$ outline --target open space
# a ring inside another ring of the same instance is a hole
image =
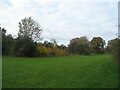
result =
[[[117,77],[117,63],[115,63],[111,56],[106,54],[102,54],[100,55],[82,56],[78,55],[70,56],[52,57],[32,58],[23,58],[7,56],[3,56],[3,88],[113,88],[117,87],[117,82],[118,84]]]
[[[1,82],[0,83],[0,87],[7,88],[118,88],[118,68],[120,57],[119,52],[120,54],[120,20],[119,16],[120,10],[120,1],[118,4],[118,0],[105,0],[107,1],[99,0],[101,1],[95,0],[35,0],[0,0],[1,5],[0,10],[1,11],[0,18],[1,22],[0,23],[0,56],[2,56],[0,64],[0,78]]]

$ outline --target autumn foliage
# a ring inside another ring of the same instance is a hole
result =
[[[58,56],[65,55],[66,54],[65,50],[61,49],[60,48],[56,46],[52,47],[46,47],[45,45],[39,44],[36,46],[36,55],[39,56]]]

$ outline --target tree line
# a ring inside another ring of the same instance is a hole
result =
[[[65,44],[59,45],[58,45],[55,39],[52,39],[51,42],[47,41],[44,41],[44,43],[40,43],[36,41],[41,39],[41,32],[43,31],[40,25],[34,20],[30,17],[26,17],[20,21],[18,25],[19,27],[18,35],[15,39],[11,34],[6,34],[7,30],[1,27],[0,26],[0,31],[2,31],[2,54],[5,55],[12,55],[26,57],[43,56],[57,56],[73,54],[88,55],[96,53],[98,54],[109,53],[113,53],[117,56],[116,52],[117,54],[119,50],[118,49],[118,38],[113,39],[108,41],[107,46],[105,46],[106,44],[105,40],[103,38],[99,37],[93,37],[91,41],[88,40],[86,36],[79,37],[71,39],[69,45],[67,46],[63,45]]]

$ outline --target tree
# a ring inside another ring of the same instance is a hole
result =
[[[57,44],[57,41],[56,40],[52,38],[51,41],[51,42],[53,45],[54,48]]]
[[[3,55],[7,55],[12,54],[13,50],[12,50],[14,42],[14,40],[11,34],[6,35],[6,29],[2,28],[1,27],[2,35],[2,53]]]
[[[5,55],[7,50],[6,51],[7,46],[6,37],[6,30],[3,28],[1,28],[2,34],[2,54]]]
[[[65,53],[65,50],[61,49],[57,46],[52,47],[50,46],[51,47],[47,46],[50,44],[44,44],[38,43],[37,48],[37,54],[36,52],[37,56],[58,56],[65,55],[66,51]],[[44,43],[48,43],[46,40]]]
[[[19,21],[19,29],[18,36],[21,37],[22,35],[22,37],[26,36],[32,38],[32,40],[39,40],[41,35],[42,30],[39,24],[30,17],[27,18],[27,17],[23,19],[22,19],[20,23]]]
[[[76,53],[77,52],[76,49],[76,44],[79,39],[80,38],[75,38],[71,40],[70,39],[70,44],[68,46],[69,53]]]
[[[29,57],[31,57],[35,56],[36,50],[36,43],[32,41],[32,39],[28,37],[19,37],[17,38],[16,39],[14,48],[14,52],[15,56]]]
[[[49,47],[52,48],[53,47],[53,43],[47,41],[47,40],[46,41],[45,40],[43,44],[45,47]]]
[[[119,54],[120,50],[119,46],[120,44],[120,40],[118,38],[114,38],[116,39],[109,40],[107,45],[107,49],[106,47],[108,53],[111,53],[113,55],[114,59],[118,59],[119,61],[119,57],[120,55]]]
[[[20,23],[19,21],[19,25],[18,38],[16,40],[15,47],[14,51],[15,49],[15,55],[18,56],[24,56],[31,57],[35,56],[36,50],[36,44],[35,40],[36,42],[39,38],[40,39],[41,34],[42,30],[39,24],[30,17],[27,18],[27,17],[23,19],[22,19]]]
[[[3,28],[1,28],[2,33],[2,37],[6,36],[6,30]]]
[[[67,49],[67,48],[64,44],[60,44],[62,45],[58,46],[59,48],[66,51]]]
[[[93,38],[90,43],[92,50],[94,53],[104,53],[105,40],[102,39],[104,38],[98,37],[93,37]]]
[[[109,40],[107,46],[107,52],[112,53],[117,50],[117,46],[118,40],[117,38],[115,39]]]
[[[68,49],[70,53],[80,54],[87,55],[90,53],[89,50],[89,39],[88,41],[87,37],[83,36],[79,38],[75,38],[71,40],[70,41],[70,45],[69,43]]]

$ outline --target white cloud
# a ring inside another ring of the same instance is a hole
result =
[[[38,21],[43,28],[43,34],[42,34],[45,39],[49,39],[54,38],[60,43],[68,43],[71,38],[78,37],[85,35],[90,39],[94,36],[100,36],[106,39],[107,40],[114,37],[117,32],[117,26],[116,28],[118,18],[117,17],[117,8],[118,10],[117,4],[118,0],[106,0],[106,2],[103,0],[89,0],[89,3],[88,0],[1,0],[0,11],[2,12],[0,15],[1,22],[0,20],[1,25],[7,29],[8,33],[17,34],[18,30],[18,22],[25,17],[31,16],[37,21]]]

